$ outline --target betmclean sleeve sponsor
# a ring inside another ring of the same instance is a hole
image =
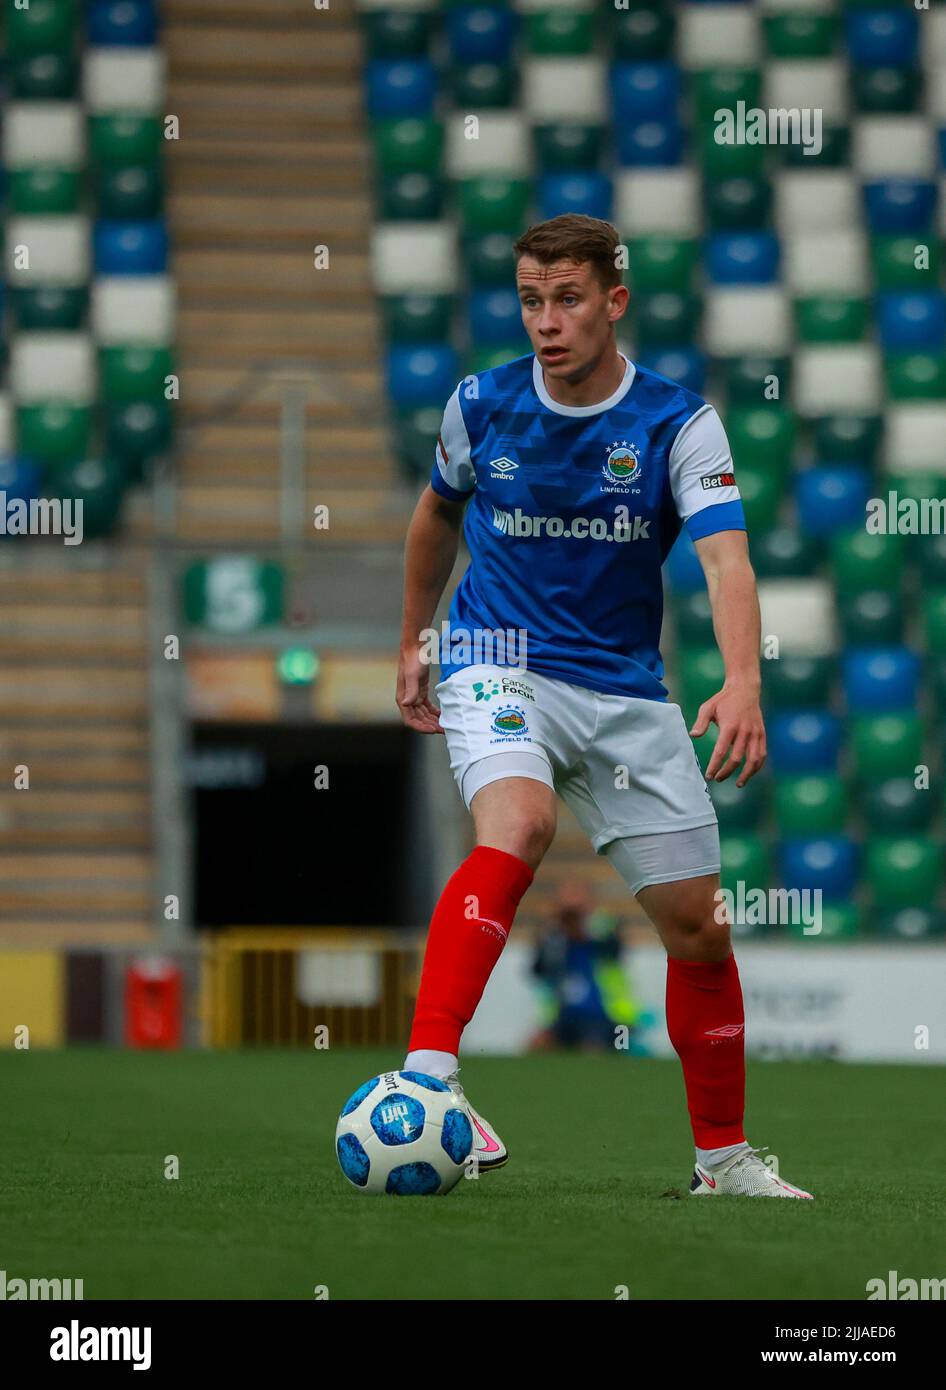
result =
[[[735,478],[731,451],[722,421],[713,406],[706,404],[682,426],[670,451],[669,462],[670,483],[676,508],[690,536],[694,540],[725,530],[746,530],[743,510]]]
[[[435,451],[435,458],[430,484],[438,494],[452,501],[464,501],[473,493],[476,483],[475,474],[471,458],[471,446],[468,432],[460,404],[461,383],[450,398],[445,409]]]

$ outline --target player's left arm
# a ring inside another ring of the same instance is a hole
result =
[[[716,637],[726,670],[722,689],[701,705],[690,735],[697,738],[706,732],[711,721],[716,723],[720,732],[706,771],[707,780],[725,781],[745,759],[737,784],[740,788],[765,764],[766,738],[760,703],[761,680],[759,654],[761,638],[761,618],[755,578],[750,562],[745,530],[722,530],[693,542],[706,578]]]

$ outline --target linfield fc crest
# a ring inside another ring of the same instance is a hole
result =
[[[514,706],[508,706],[497,711],[493,717],[491,725],[492,731],[498,735],[509,736],[523,735],[528,733],[528,727],[526,719],[522,711]]]
[[[607,458],[602,470],[604,492],[623,492],[631,490],[631,485],[641,476],[640,450],[635,444],[622,441],[608,445]]]

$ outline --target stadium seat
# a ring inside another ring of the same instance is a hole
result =
[[[602,174],[591,171],[587,172],[578,171],[570,173],[557,173],[544,175],[538,182],[537,197],[539,216],[542,220],[550,219],[565,212],[574,212],[601,219],[611,220],[613,194],[611,180]]]
[[[737,470],[747,462],[773,470],[784,476],[789,472],[795,441],[795,421],[792,413],[773,405],[751,409],[739,408],[727,412],[726,428]]]
[[[898,590],[903,578],[903,538],[896,534],[871,533],[860,527],[855,528],[837,533],[831,538],[831,562],[835,586],[839,593],[846,594],[882,587]]]
[[[144,400],[165,400],[166,378],[175,371],[170,347],[133,344],[112,346],[101,349],[99,360],[100,383],[103,400],[110,403],[127,403]]]
[[[524,180],[487,175],[480,177],[464,179],[459,186],[458,205],[462,226],[467,234],[494,231],[518,232],[524,223],[531,192],[530,185]]]
[[[428,118],[432,115],[437,85],[436,71],[432,63],[426,58],[388,60],[379,58],[370,60],[365,69],[367,112],[372,120],[410,116]]]
[[[890,777],[912,775],[922,760],[923,733],[919,715],[908,712],[856,716],[851,722],[851,743],[857,775],[866,782]]]
[[[91,300],[91,318],[94,337],[99,346],[116,346],[142,342],[163,345],[170,343],[174,337],[175,301],[173,284],[166,277],[155,275],[140,277],[128,275],[117,277],[97,276],[93,284]]]
[[[402,58],[421,58],[427,54],[432,30],[432,15],[419,9],[382,9],[360,15],[367,43],[369,56],[373,58],[397,59]]]
[[[8,196],[10,209],[15,213],[34,216],[75,213],[79,212],[80,196],[80,181],[78,170],[51,166],[30,166],[19,170],[12,170],[9,175]]]
[[[854,413],[871,411],[882,394],[881,359],[878,349],[872,343],[801,347],[796,354],[794,378],[794,400],[796,408],[805,416],[817,416],[844,411]]]
[[[784,711],[825,708],[829,705],[834,678],[834,662],[830,657],[788,653],[773,660],[766,660],[762,662],[763,694],[767,707]]]
[[[867,182],[864,187],[867,216],[870,232],[878,234],[921,233],[929,229],[936,208],[937,190],[933,181],[919,179],[890,178]]]
[[[519,298],[514,288],[496,288],[474,290],[469,299],[468,318],[471,341],[475,347],[495,347],[520,343],[522,352],[529,351],[529,342],[522,326]]]
[[[90,272],[90,233],[88,221],[84,216],[77,214],[45,217],[10,217],[7,222],[7,284],[16,287],[43,286],[74,286],[83,284],[88,280]],[[28,260],[18,251],[18,247],[26,248]]]
[[[90,0],[87,17],[87,39],[90,44],[118,46],[150,46],[155,44],[157,37],[157,17],[154,0]]]
[[[788,299],[780,287],[750,286],[735,288],[710,288],[707,294],[704,322],[707,346],[715,355],[726,358],[756,354],[778,355],[787,351],[791,343],[791,317]]]
[[[770,232],[715,232],[708,236],[705,263],[709,279],[716,284],[724,285],[739,284],[768,284],[776,279],[779,262],[779,248],[777,240]]]
[[[698,253],[697,243],[694,239],[654,236],[633,238],[627,243],[629,281],[635,293],[664,290],[686,292],[691,286]]]
[[[807,578],[815,571],[820,550],[812,537],[803,536],[795,524],[775,526],[768,530],[753,534],[750,538],[750,556],[757,578],[762,580]]]
[[[130,222],[96,221],[93,230],[93,243],[96,274],[107,276],[135,276],[164,274],[168,263],[168,240],[166,226],[162,218],[148,221]]]
[[[81,106],[76,103],[61,101],[26,101],[9,103],[5,106],[2,137],[3,165],[8,170],[38,165],[52,165],[62,168],[78,168],[83,165],[85,153],[85,128]]]
[[[452,393],[460,376],[458,359],[454,350],[446,345],[431,344],[427,345],[394,345],[388,353],[388,380],[391,399],[398,408],[415,407],[443,403]]]
[[[579,122],[602,124],[607,117],[607,89],[605,69],[601,60],[593,56],[572,56],[568,57],[529,57],[522,63],[522,106],[529,120],[535,124],[545,124],[562,119],[562,93],[568,93],[568,117]]]
[[[52,398],[86,404],[93,400],[96,382],[96,366],[92,342],[85,333],[51,332],[18,333],[12,344],[9,375],[12,394],[22,404],[39,402]]]
[[[10,62],[9,93],[15,101],[46,102],[73,102],[78,96],[79,65],[76,56],[71,53],[43,52],[13,56]]]
[[[138,111],[152,113],[161,112],[165,98],[165,53],[158,47],[126,47],[91,48],[86,51],[83,69],[83,94],[86,107],[93,113]]]
[[[849,646],[874,646],[899,643],[902,639],[904,623],[903,607],[900,595],[885,589],[872,589],[856,593],[839,595],[838,614],[845,643]]]
[[[870,284],[867,243],[864,233],[856,227],[815,231],[799,231],[786,240],[783,251],[784,281],[792,293],[800,297],[818,294],[845,294],[860,296],[867,292]]]
[[[443,154],[444,132],[443,124],[435,119],[418,117],[402,117],[379,120],[373,123],[372,130],[376,163],[381,174],[392,175],[410,172],[420,172],[433,175],[438,172]],[[477,145],[475,141],[465,141],[464,145]]]
[[[676,13],[658,4],[635,4],[625,9],[609,9],[615,58],[620,61],[650,61],[668,59],[673,56],[676,25]]]
[[[155,219],[161,214],[163,199],[163,180],[157,165],[133,165],[116,168],[104,167],[97,171],[96,188],[99,216],[107,220],[146,221]]]
[[[476,64],[455,66],[448,75],[447,85],[449,98],[455,109],[462,110],[487,111],[509,109],[516,103],[519,87],[519,73],[517,68],[511,64],[481,62]]]
[[[941,909],[919,905],[881,910],[876,920],[878,934],[897,940],[911,941],[935,939],[946,935],[946,913]]]
[[[881,647],[849,650],[844,655],[842,666],[843,686],[848,709],[853,713],[863,713],[910,709],[917,701],[920,677],[920,663],[915,653],[904,647]]]
[[[858,847],[853,841],[838,835],[785,839],[780,848],[780,876],[787,889],[820,890],[825,901],[842,900],[850,897],[856,885],[858,870]]]
[[[788,654],[823,656],[834,652],[836,644],[833,595],[829,585],[819,578],[769,580],[759,581],[758,589],[762,616],[763,639],[777,638],[779,645],[779,660]]]
[[[859,210],[859,187],[853,175],[847,170],[816,170],[801,172],[791,169],[783,169],[776,178],[776,220],[781,236],[786,237],[802,233],[845,230],[857,225]]]
[[[77,18],[76,0],[31,0],[30,5],[8,5],[6,14],[7,46],[10,53],[16,56],[68,51],[73,47]]]
[[[620,123],[617,132],[617,158],[620,165],[627,167],[671,166],[681,163],[685,146],[684,131],[675,116],[665,120],[649,119]]]
[[[917,788],[914,777],[902,776],[867,782],[861,790],[859,803],[870,831],[879,835],[928,830],[936,812],[934,798],[928,788]]]
[[[795,710],[774,713],[770,721],[768,745],[769,757],[774,770],[779,774],[832,773],[836,772],[841,740],[841,727],[838,718],[825,710]]]
[[[924,836],[884,835],[868,841],[866,848],[867,880],[875,905],[882,908],[929,907],[938,896],[942,883],[943,849],[938,839]]]
[[[17,409],[17,452],[23,456],[51,466],[80,461],[87,456],[91,431],[91,411],[88,406],[55,400],[23,405]]]
[[[819,295],[798,299],[795,304],[797,332],[799,341],[807,343],[842,343],[859,342],[865,338],[870,325],[871,319],[868,301],[861,297]]]
[[[603,139],[603,130],[598,126],[567,121],[561,121],[542,126],[536,126],[533,132],[537,157],[540,168],[544,173],[565,171],[569,172],[595,170],[599,164]]]
[[[756,831],[765,824],[771,791],[770,780],[762,774],[757,774],[741,788],[737,786],[737,775],[733,774],[723,782],[712,781],[707,785],[718,818],[722,833],[727,834],[732,831]]]
[[[816,461],[826,464],[854,463],[872,469],[876,460],[882,432],[883,421],[880,415],[855,415],[847,413],[834,413],[813,420],[813,444]]]
[[[780,835],[784,838],[841,834],[845,829],[849,813],[847,792],[842,779],[835,775],[792,776],[780,777],[775,780],[775,815]]]
[[[513,9],[497,6],[458,7],[448,11],[445,17],[445,30],[452,61],[459,64],[470,64],[488,62],[504,63],[508,60],[516,30],[518,17]]]
[[[455,229],[449,222],[431,224],[381,224],[374,228],[371,244],[372,277],[376,291],[383,294],[400,294],[413,292],[452,293],[457,289],[459,278]]]
[[[88,306],[89,295],[87,285],[67,287],[55,286],[26,287],[10,291],[10,304],[17,329],[28,331],[59,330],[74,331],[83,326]]]
[[[614,221],[622,235],[629,238],[665,234],[683,238],[696,236],[701,228],[699,185],[693,169],[680,167],[657,170],[640,169],[617,174],[615,181],[615,204]]]
[[[797,476],[795,493],[800,526],[807,535],[827,537],[863,522],[871,490],[869,476],[866,470],[854,465],[835,467],[816,465]]]
[[[885,292],[878,296],[877,316],[880,340],[884,348],[889,352],[941,351],[946,343],[946,297],[939,291],[928,292]]]

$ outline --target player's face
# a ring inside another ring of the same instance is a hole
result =
[[[545,265],[528,256],[523,256],[518,262],[516,278],[523,322],[533,348],[547,376],[577,382],[595,368],[610,342],[612,325],[624,312],[629,292],[622,286],[604,289],[590,264],[564,260]]]

